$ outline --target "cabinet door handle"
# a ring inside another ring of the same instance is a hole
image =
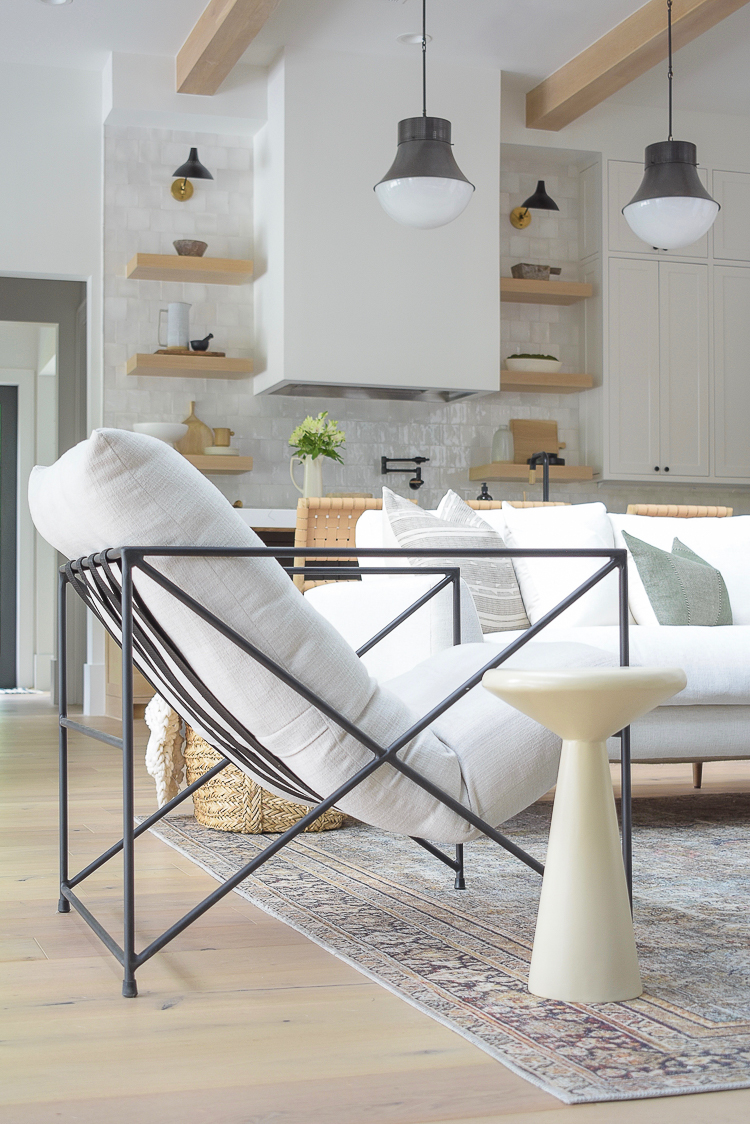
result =
[[[665,472],[669,472],[669,467],[667,466],[665,466],[664,470]]]
[[[655,472],[659,472],[660,471],[660,467],[658,465],[653,467]]]

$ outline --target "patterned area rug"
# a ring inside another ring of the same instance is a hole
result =
[[[471,1041],[527,1079],[569,1104],[750,1087],[750,991],[748,849],[750,795],[642,799],[635,803],[635,919],[645,994],[636,1001],[597,1005],[568,1004],[535,998],[525,990],[540,883],[537,876],[485,839],[466,846],[466,892],[452,890],[453,874],[412,842],[360,825],[320,835],[303,835],[237,891]],[[176,816],[158,826],[154,833],[221,880],[253,856],[270,837],[227,834],[202,827],[192,817]],[[544,856],[551,807],[539,803],[502,829],[538,858]]]

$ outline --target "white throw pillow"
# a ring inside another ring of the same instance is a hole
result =
[[[400,546],[405,549],[470,549],[505,548],[504,540],[480,518],[454,493],[448,493],[441,505],[442,509],[453,514],[454,520],[450,521],[421,509],[384,487],[383,492],[383,505]],[[473,597],[483,633],[527,628],[528,622],[512,562],[504,557],[447,558],[411,557],[412,565],[419,567],[444,564],[460,566],[461,575]]]
[[[621,531],[625,531],[642,540],[669,552],[675,536],[722,573],[729,595],[734,625],[750,625],[750,516],[681,518],[644,516],[610,513],[609,517],[615,536],[615,545],[627,547]],[[657,626],[658,621],[632,558],[629,554],[628,576],[630,607],[637,624]]]
[[[614,548],[614,534],[603,503],[596,502],[578,505],[519,509],[504,502],[503,511],[508,529],[507,545],[517,548]],[[564,558],[542,559],[513,559],[527,614],[533,625],[606,563],[606,559]],[[612,572],[555,620],[555,626],[609,625],[618,623],[618,575]]]

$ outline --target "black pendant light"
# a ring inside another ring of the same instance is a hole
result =
[[[667,0],[669,120],[668,140],[650,144],[645,151],[645,175],[634,197],[623,209],[623,215],[634,233],[647,244],[662,249],[678,249],[691,245],[704,235],[714,222],[720,208],[702,184],[697,172],[697,148],[690,142],[673,140],[672,63],[672,0]]]
[[[422,116],[399,121],[397,156],[387,174],[374,188],[377,198],[388,215],[401,224],[422,228],[435,228],[451,222],[464,211],[475,188],[462,173],[453,156],[451,144],[451,124],[448,120],[426,116],[426,0],[422,0],[422,72],[423,106]]]
[[[190,151],[188,160],[173,172],[173,177],[177,177],[171,188],[172,195],[181,202],[190,198],[194,191],[189,179],[205,179],[214,180],[212,174],[198,159],[197,148],[193,147]]]

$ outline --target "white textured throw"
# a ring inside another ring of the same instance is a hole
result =
[[[442,518],[421,508],[383,487],[383,507],[400,546],[404,548],[465,548],[469,549],[504,548],[504,539],[454,492],[449,492],[439,506]],[[410,559],[413,566],[460,565],[461,574],[473,597],[483,633],[526,629],[529,624],[511,559],[486,557],[461,559],[415,558]]]
[[[151,732],[146,751],[145,760],[147,771],[154,779],[156,783],[158,807],[161,807],[178,794],[182,783],[185,765],[183,750],[184,741],[181,718],[169,705],[166,701],[157,694],[151,700],[145,710],[145,720]]]

